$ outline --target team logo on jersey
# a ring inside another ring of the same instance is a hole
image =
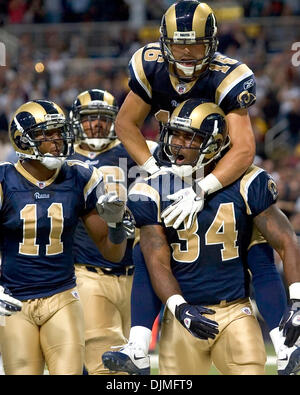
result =
[[[97,165],[99,162],[99,160],[86,160],[85,163],[91,165]]]
[[[176,85],[176,89],[177,91],[180,95],[185,93],[187,88],[185,83],[180,83]]]
[[[34,197],[36,200],[41,199],[49,199],[51,197],[50,193],[43,193],[35,192],[34,195]]]
[[[274,200],[276,200],[278,196],[278,190],[277,186],[275,182],[271,177],[268,182],[268,188],[271,193]]]
[[[245,90],[237,96],[237,100],[240,105],[241,108],[246,108],[250,106],[256,99],[256,96],[248,91],[249,90]]]

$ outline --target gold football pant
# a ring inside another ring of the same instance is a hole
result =
[[[217,321],[219,325],[219,333],[215,339],[203,340],[197,339],[188,332],[172,314],[169,309],[165,309],[159,346],[159,362],[160,374],[165,375],[205,375],[209,372],[212,362],[221,373],[225,375],[261,375],[265,374],[264,366],[266,361],[266,356],[264,344],[260,328],[258,323],[252,311],[250,303],[248,299],[242,299],[231,302],[222,302],[217,305],[207,306],[217,312],[213,315],[206,315],[207,318]]]
[[[48,297],[23,301],[22,311],[6,318],[6,324],[3,328],[2,333],[2,355],[5,374],[10,375],[38,375],[43,374],[45,366],[45,361],[50,374],[55,375],[82,375],[84,352],[84,325],[82,308],[76,288],[73,288]]]
[[[77,283],[81,301],[83,306],[85,323],[85,367],[90,375],[111,374],[104,366],[102,362],[102,354],[107,351],[111,351],[111,346],[118,346],[126,343],[129,335],[131,317],[130,310],[130,300],[133,275],[120,275],[120,276],[104,274],[100,268],[95,268],[98,272],[92,272],[87,270],[86,266],[76,264],[76,269]]]

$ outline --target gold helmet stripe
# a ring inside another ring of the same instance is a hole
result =
[[[212,9],[206,4],[204,3],[200,3],[195,10],[193,19],[192,30],[196,32],[196,37],[205,37],[205,31],[207,19],[209,15],[209,14],[213,13]]]
[[[174,36],[174,32],[178,30],[177,28],[176,15],[176,11],[175,4],[173,4],[167,11],[165,14],[165,20],[167,36],[168,38],[172,38],[172,40]]]
[[[77,99],[79,100],[81,105],[83,106],[87,106],[91,101],[91,97],[89,91],[86,91],[82,92],[82,93],[78,95]]]
[[[190,117],[192,120],[191,127],[196,128],[200,128],[201,130],[201,125],[204,119],[208,116],[213,113],[216,113],[222,115],[225,119],[225,115],[221,108],[219,108],[216,104],[212,103],[204,103],[199,105],[191,112]]]
[[[131,62],[133,69],[135,75],[138,81],[143,88],[147,94],[149,98],[152,98],[152,89],[150,84],[145,74],[145,72],[143,66],[142,58],[143,54],[143,49],[145,48],[141,48],[134,54],[131,60]]]
[[[28,102],[21,106],[16,112],[14,116],[15,119],[19,113],[26,112],[30,113],[34,118],[37,124],[38,123],[45,122],[44,116],[47,114],[46,110],[39,104],[35,102]]]
[[[246,65],[245,64],[241,64],[228,74],[223,80],[217,88],[216,90],[215,97],[215,102],[219,105],[230,90],[241,81],[245,78],[249,77],[254,74],[253,73],[251,69]]]
[[[225,119],[225,115],[221,108],[219,107],[214,103],[204,103],[200,104],[192,110],[189,117],[192,121],[190,126],[198,129],[200,128],[203,121],[207,116],[213,113],[216,113],[222,115]],[[175,108],[175,109],[172,114],[171,119],[174,117],[178,117],[182,109],[186,102],[184,102]]]
[[[107,104],[112,106],[113,104],[114,106],[114,100],[115,100],[113,96],[113,94],[112,96],[109,92],[105,91],[104,94],[103,101],[107,103]]]

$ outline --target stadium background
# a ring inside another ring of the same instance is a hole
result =
[[[120,106],[128,91],[127,64],[135,50],[148,42],[155,41],[159,38],[159,25],[162,14],[175,1],[169,0],[0,0],[0,43],[4,43],[6,52],[1,58],[0,75],[0,161],[9,158],[12,153],[8,138],[8,123],[14,111],[25,101],[43,98],[53,100],[68,111],[76,95],[83,90],[94,88],[106,89],[114,94]],[[257,103],[249,109],[257,146],[255,162],[273,175],[279,186],[279,205],[289,218],[300,240],[300,2],[296,0],[220,0],[207,2],[215,11],[219,25],[219,51],[244,62],[254,71],[257,82]],[[273,351],[264,321],[260,320],[269,356],[268,374],[275,374]],[[154,118],[149,117],[144,124],[143,133],[149,139],[157,139],[158,125]],[[276,256],[277,269],[282,272],[281,260]]]

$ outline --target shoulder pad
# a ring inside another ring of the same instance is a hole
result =
[[[245,203],[247,211],[247,214],[250,215],[251,211],[250,207],[248,203],[248,191],[250,186],[253,181],[260,173],[264,172],[264,170],[254,165],[251,165],[245,173],[240,180],[240,193]]]
[[[131,81],[130,80],[130,85],[133,90],[138,89],[134,85],[138,84],[146,94],[148,100],[152,98],[152,89],[151,84],[152,76],[155,71],[157,63],[161,63],[164,61],[162,56],[159,43],[150,43],[136,51],[132,57],[129,64],[129,69]]]

